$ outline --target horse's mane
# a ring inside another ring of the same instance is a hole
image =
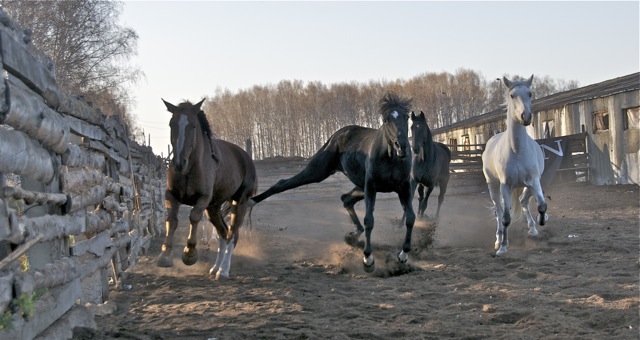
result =
[[[200,124],[202,132],[207,136],[212,139],[216,137],[213,133],[207,118],[204,112],[205,111],[200,110],[196,115],[197,119]],[[180,108],[186,108],[195,106],[189,101],[187,100],[177,105]]]
[[[209,123],[204,112],[205,111],[200,110],[197,114],[198,122],[199,120],[203,133],[204,133],[210,138],[214,140],[215,136],[213,133]]]
[[[405,111],[411,111],[412,98],[403,98],[393,92],[389,91],[383,97],[379,102],[379,113],[384,115],[386,113],[392,110],[397,108],[401,109]]]

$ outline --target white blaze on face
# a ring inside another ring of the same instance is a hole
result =
[[[188,124],[188,120],[186,115],[181,115],[179,120],[178,123],[178,136],[176,148],[175,152],[176,156],[181,154],[182,150],[184,147],[185,136],[186,132],[185,131],[186,127]]]
[[[391,115],[394,119],[398,119],[397,118],[399,115],[397,111],[393,111],[392,113],[391,111]]]

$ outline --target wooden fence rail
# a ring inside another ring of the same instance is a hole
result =
[[[164,223],[164,184],[166,173],[164,161],[153,154],[152,150],[128,139],[125,128],[116,117],[107,117],[97,108],[77,97],[60,90],[47,57],[35,52],[25,38],[25,32],[0,10],[0,60],[5,76],[0,82],[0,339],[70,338],[74,326],[95,327],[93,314],[86,304],[101,304],[108,298],[110,278],[118,288],[122,286],[121,275],[148,246],[152,237],[160,232]]]

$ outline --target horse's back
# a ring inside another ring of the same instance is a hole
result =
[[[369,146],[376,133],[377,130],[356,125],[350,125],[342,128],[337,131],[332,135],[318,152],[311,158],[310,163],[314,161],[318,161],[330,167],[335,171],[339,171],[345,173],[357,186],[362,184],[356,183],[350,174],[364,172],[364,165]]]
[[[451,158],[452,158],[450,149],[444,144],[439,142],[435,143],[436,150],[439,150],[439,158],[438,162],[440,167],[440,173],[441,177],[448,176],[449,174]]]

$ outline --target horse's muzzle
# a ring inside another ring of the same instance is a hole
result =
[[[405,158],[407,155],[408,154],[407,149],[408,149],[407,147],[402,145],[398,142],[396,141],[394,144],[394,146],[396,150],[397,155],[401,158]]]
[[[520,117],[521,119],[521,124],[524,126],[529,126],[532,122],[532,114],[529,112],[523,112]]]
[[[173,161],[174,171],[179,174],[183,174],[185,173],[187,168],[188,162],[186,159],[182,159],[178,160],[174,159]]]

